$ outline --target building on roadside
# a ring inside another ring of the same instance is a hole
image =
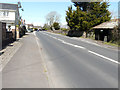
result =
[[[26,25],[26,29],[33,29],[34,27],[34,25],[32,24],[26,24],[25,27]]]
[[[108,22],[105,22],[101,24],[94,27],[93,27],[94,32],[95,31],[95,38],[96,40],[102,40],[103,42],[104,40],[108,42],[111,40],[112,37],[112,32],[113,32],[114,28],[118,26],[118,19],[114,19]],[[106,40],[105,39],[106,39]]]
[[[12,4],[4,3],[0,3],[0,22],[6,23],[6,27],[7,31],[12,31],[13,33],[13,39],[17,40],[16,39],[16,25],[19,25],[19,20],[20,18],[19,13],[18,4]]]
[[[118,28],[120,31],[120,0],[118,3]]]
[[[0,51],[2,48],[2,22],[0,22]]]

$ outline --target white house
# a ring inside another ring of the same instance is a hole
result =
[[[19,15],[18,4],[12,4],[4,3],[0,3],[0,20],[1,22],[5,22],[7,26],[6,25],[6,30],[7,28],[9,32],[9,29],[11,31],[16,29],[16,27],[14,26],[18,25],[19,21]]]

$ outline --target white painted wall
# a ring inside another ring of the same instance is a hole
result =
[[[0,11],[0,21],[5,20],[10,20],[15,21],[15,11],[11,12],[12,11]]]

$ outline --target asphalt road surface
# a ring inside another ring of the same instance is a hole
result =
[[[84,41],[85,40],[79,40],[71,38],[61,35],[54,34],[47,32],[41,31],[43,32],[36,32],[34,33],[37,39],[39,45],[42,46],[42,50],[44,58],[48,71],[50,80],[52,81],[52,87],[61,88],[61,87],[64,88],[118,88],[118,63],[119,65],[118,58],[118,51],[113,50],[111,49],[105,48],[97,44]]]
[[[103,47],[95,43],[87,41],[84,40],[86,39],[77,39],[68,37],[61,35],[50,33],[45,31],[42,31],[38,32],[34,32],[31,34],[27,35],[19,41],[23,44],[7,64],[4,68],[2,72],[2,87],[5,88],[118,88],[118,66],[119,62],[117,61],[118,59],[118,51]]]

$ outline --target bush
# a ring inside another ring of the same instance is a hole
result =
[[[55,22],[54,21],[53,26],[55,30],[59,30],[60,28],[60,26],[58,22]]]

